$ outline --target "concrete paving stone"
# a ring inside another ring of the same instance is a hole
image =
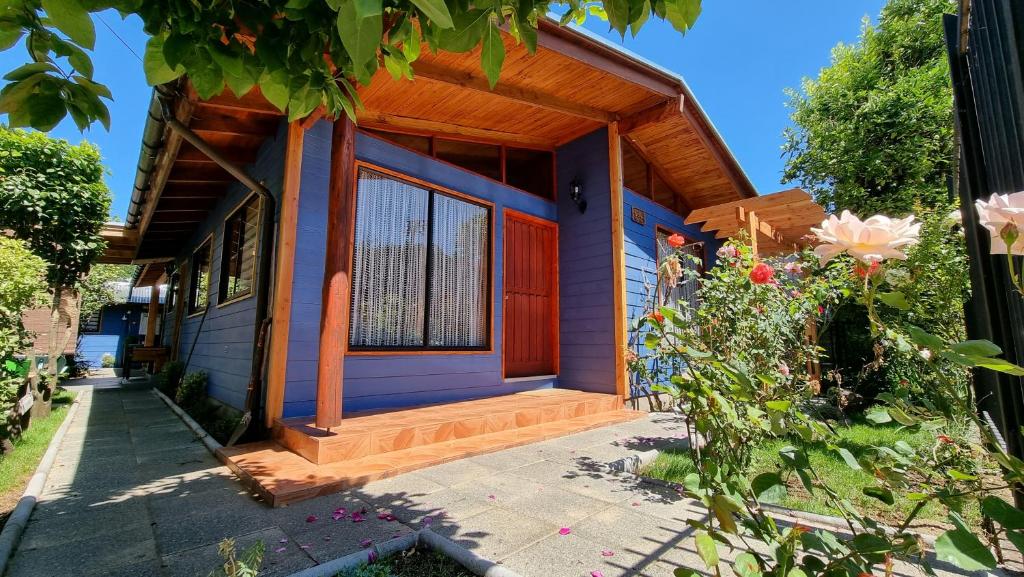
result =
[[[670,521],[646,515],[617,506],[612,506],[573,525],[573,533],[599,543],[612,550],[625,550],[639,555],[660,557],[666,554],[674,548],[682,546],[693,539],[694,533],[691,527],[682,522]],[[626,526],[629,530],[623,531]]]
[[[534,494],[544,489],[544,484],[535,480],[514,476],[515,469],[511,472],[500,473],[458,485],[452,488],[471,499],[495,505],[499,505]]]
[[[396,537],[410,533],[413,529],[398,522],[389,522],[377,519],[375,515],[369,515],[365,521],[356,523],[347,518],[335,521],[330,517],[319,518],[317,522],[308,524],[300,531],[285,531],[294,543],[305,549],[306,553],[321,563],[364,549],[362,543],[366,540],[376,543],[382,543]]]
[[[137,426],[131,427],[129,431],[132,442],[137,445],[144,445],[150,442],[168,438],[173,436],[188,437],[195,437],[194,433],[183,423],[179,420],[170,420],[149,426]]]
[[[600,571],[605,577],[648,576],[646,568],[657,560],[625,551],[614,550],[612,556],[608,557],[600,555],[606,547],[573,533],[565,536],[557,534],[546,537],[538,542],[503,559],[501,564],[527,577],[589,577],[595,571]]]
[[[675,491],[671,489],[648,484],[640,484],[633,495],[619,504],[638,513],[671,521],[683,522],[687,519],[702,518],[706,516],[706,512],[699,502],[682,497]]]
[[[77,541],[74,546],[64,546],[60,545],[28,550],[19,550],[12,560],[8,573],[9,577],[53,575],[101,575],[123,566],[157,559],[156,545],[151,536],[141,535],[134,527],[120,531]]]
[[[171,522],[198,512],[207,514],[226,509],[240,516],[263,515],[267,510],[266,505],[252,498],[249,494],[239,483],[232,487],[213,488],[209,490],[187,493],[183,492],[173,497],[154,498],[151,494],[148,498],[149,509],[153,519],[159,522]]]
[[[338,523],[331,518],[334,511],[344,507],[347,516],[354,512],[367,511],[364,515],[368,522],[371,517],[376,521],[376,509],[374,505],[349,493],[339,493],[299,502],[285,507],[272,509],[262,504],[266,516],[272,520],[273,524],[289,534],[298,533],[309,530],[315,526],[321,526],[331,523]],[[315,521],[308,521],[310,516],[316,517]]]
[[[139,535],[147,534],[152,535],[149,525],[149,517],[143,500],[133,500],[114,507],[104,507],[93,510],[87,509],[55,517],[34,518],[26,528],[19,545],[20,550],[29,550],[64,544],[69,544],[99,536],[131,529],[138,531]]]
[[[526,547],[544,537],[556,534],[560,526],[495,507],[466,519],[459,523],[434,527],[433,530],[485,558],[495,561],[499,561],[521,549]]]
[[[127,430],[109,430],[101,431],[88,429],[84,428],[69,428],[65,437],[65,441],[71,443],[98,444],[130,442],[127,436]]]
[[[608,431],[601,429],[595,429],[571,435],[559,437],[546,441],[545,444],[578,450],[585,449],[598,444],[607,444],[627,435],[621,434],[614,436],[610,436]]]
[[[154,532],[161,551],[166,555],[205,545],[215,544],[228,537],[236,537],[267,529],[274,526],[263,512],[239,511],[235,502],[209,510],[198,511],[181,508],[171,514],[152,514]]]
[[[577,466],[548,461],[544,461],[510,471],[507,475],[545,484],[552,485],[590,497],[612,503],[619,502],[633,495],[637,480],[629,476],[618,477],[600,470],[580,470]]]
[[[130,451],[115,452],[117,451],[97,452],[91,451],[87,453],[82,453],[82,447],[61,447],[58,451],[56,459],[50,471],[50,475],[57,475],[66,471],[77,471],[84,474],[92,471],[130,468],[136,465],[135,460],[132,456]]]
[[[179,464],[207,462],[213,458],[205,446],[200,442],[192,442],[162,449],[135,453],[135,460],[139,466],[175,463]]]
[[[162,563],[158,560],[147,560],[141,562],[124,565],[114,568],[107,568],[102,573],[102,577],[163,577]]]
[[[94,511],[110,507],[118,507],[135,499],[141,499],[143,495],[132,495],[122,491],[103,490],[89,491],[77,491],[65,487],[63,488],[46,489],[40,496],[33,511],[32,519],[37,519],[74,514],[86,511]]]
[[[467,518],[495,507],[495,502],[477,494],[470,496],[463,492],[453,489],[447,489],[422,496],[401,505],[389,507],[383,510],[393,514],[403,522],[417,528],[422,527],[427,516],[431,518],[431,526],[441,523],[458,523]]]
[[[215,490],[225,490],[248,494],[245,487],[226,468],[220,467],[208,468],[186,475],[165,477],[149,481],[141,484],[140,488],[147,490],[147,495],[150,500],[157,500],[180,497]]]
[[[258,574],[262,577],[274,577],[288,575],[316,564],[314,560],[295,543],[280,544],[280,540],[288,538],[279,528],[271,527],[262,530],[239,534],[235,537],[236,551],[239,556],[257,541],[263,542],[265,549],[264,560]],[[205,545],[163,556],[164,575],[170,577],[194,577],[207,575],[223,563],[218,551],[218,541]],[[286,549],[280,553],[274,550],[282,546]]]
[[[491,475],[498,471],[476,462],[462,459],[416,471],[417,475],[444,486],[449,487]]]
[[[388,507],[421,496],[445,489],[445,486],[414,473],[409,473],[373,482],[353,491],[355,496],[377,506]]]
[[[495,452],[470,458],[465,460],[488,468],[498,472],[506,471],[537,462],[545,459],[547,457],[535,450],[523,450],[532,446],[527,446],[518,448]]]
[[[161,437],[147,437],[145,442],[138,442],[133,444],[133,450],[137,456],[148,453],[181,447],[197,446],[207,450],[199,438],[189,432],[188,434],[175,433]]]
[[[203,455],[196,453],[187,459],[175,460],[169,460],[165,462],[156,462],[144,465],[138,465],[135,470],[135,476],[140,483],[149,483],[155,480],[194,474],[219,466],[219,462],[209,454]]]
[[[44,491],[56,489],[69,489],[81,492],[123,491],[132,488],[138,483],[131,468],[109,469],[105,470],[101,467],[99,468],[74,469],[70,468],[64,470],[52,471],[48,476],[44,487]]]
[[[574,492],[563,490],[555,486],[548,485],[536,492],[505,502],[500,502],[498,506],[525,516],[544,520],[557,525],[564,526],[598,513],[611,506],[609,503],[588,497]]]
[[[76,435],[81,434],[93,435],[94,436],[103,433],[117,433],[122,434],[128,432],[128,427],[127,423],[121,422],[108,422],[88,423],[82,422],[77,419],[68,427],[68,433]]]

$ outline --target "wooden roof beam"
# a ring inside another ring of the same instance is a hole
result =
[[[676,97],[650,107],[622,118],[619,123],[621,134],[627,134],[649,125],[663,121],[674,116],[682,115],[685,101],[685,97],[681,94]]]
[[[526,145],[532,147],[548,149],[553,147],[554,143],[542,138],[527,135],[488,129],[479,128],[390,114],[385,112],[364,109],[357,112],[357,122],[360,127],[365,128],[384,130],[395,130],[426,134],[434,134],[438,133],[462,136],[501,144],[516,145]]]
[[[636,139],[626,135],[624,136],[632,146],[636,152],[647,164],[650,168],[653,175],[658,175],[656,176],[669,186],[673,193],[673,198],[675,206],[671,207],[678,213],[683,214],[691,209],[689,201],[671,185],[671,181],[667,179],[658,165],[651,161],[649,152],[645,146]],[[658,202],[654,197],[653,178],[649,179],[649,189],[650,198]]]
[[[780,204],[803,201],[812,201],[809,195],[801,189],[795,188],[781,192],[724,203],[693,211],[685,220],[685,224],[693,224],[710,220],[734,215],[736,207],[743,207],[747,210],[756,210],[764,208],[771,208]]]
[[[451,70],[426,61],[418,61],[413,64],[415,78],[456,86],[478,92],[489,94],[519,103],[568,115],[606,123],[615,119],[614,115],[606,111],[546,94],[514,86],[500,80],[492,90],[486,78],[471,73]]]

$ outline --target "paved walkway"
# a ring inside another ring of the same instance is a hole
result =
[[[272,509],[250,497],[226,468],[221,466],[162,402],[145,389],[99,388],[84,391],[79,411],[65,439],[42,496],[10,566],[10,577],[54,575],[159,576],[203,576],[218,565],[217,544],[223,537],[236,537],[241,548],[260,539],[268,547],[262,575],[284,575],[359,550],[366,539],[379,542],[427,525],[465,546],[528,577],[587,576],[598,569],[606,577],[619,575],[670,576],[675,566],[704,567],[692,548],[692,529],[684,522],[700,511],[670,491],[639,484],[634,477],[605,474],[598,465],[653,446],[680,443],[678,421],[663,415],[442,465],[284,508]],[[365,520],[353,520],[351,512],[361,513]],[[563,526],[572,532],[561,536]]]

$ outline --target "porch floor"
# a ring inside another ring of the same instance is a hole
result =
[[[361,415],[345,419],[342,425],[328,432],[310,427],[308,419],[280,421],[273,440],[220,449],[218,456],[272,506],[279,506],[363,485],[373,481],[458,459],[488,453],[638,418],[644,413],[622,409],[621,397],[561,389],[546,389],[477,400]]]

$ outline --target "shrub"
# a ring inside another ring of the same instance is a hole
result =
[[[223,564],[211,573],[211,577],[256,577],[262,564],[265,551],[265,544],[259,540],[243,553],[241,559],[237,558],[235,539],[227,538],[219,542],[218,551],[223,560]]]
[[[202,371],[187,374],[182,381],[175,395],[175,400],[178,405],[187,411],[190,411],[199,406],[205,400],[208,378],[207,373]]]
[[[104,353],[101,358],[101,366],[104,368],[110,368],[114,367],[115,363],[115,357],[110,353]]]
[[[165,364],[161,369],[154,377],[154,384],[158,389],[170,398],[176,398],[178,389],[184,370],[184,364],[179,361],[172,361]]]

